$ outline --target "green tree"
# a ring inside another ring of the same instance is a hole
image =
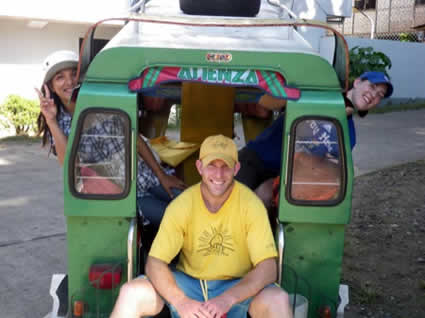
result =
[[[24,98],[18,95],[12,95],[8,95],[6,99],[2,105],[0,105],[0,113],[6,120],[1,120],[0,118],[0,123],[5,127],[9,128],[11,125],[15,128],[16,135],[28,135],[29,132],[34,132],[36,128],[36,123],[39,112],[39,106],[37,101]]]
[[[349,79],[351,84],[358,77],[362,74],[367,71],[379,71],[384,73],[389,77],[387,71],[393,66],[389,57],[383,53],[379,51],[375,51],[372,47],[362,47],[356,46],[349,50],[350,58],[350,74]]]

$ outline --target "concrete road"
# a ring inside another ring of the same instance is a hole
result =
[[[46,151],[41,149],[39,145],[0,143],[0,318],[26,318],[43,317],[51,309],[51,299],[49,295],[50,278],[53,273],[64,273],[67,269],[65,230],[63,211],[62,171],[54,157],[48,158]],[[370,115],[363,119],[356,118],[358,145],[353,153],[356,175],[374,171],[388,166],[425,158],[425,110],[398,112],[380,115]]]
[[[425,159],[425,110],[397,112],[383,114],[369,115],[364,118],[355,118],[357,134],[357,145],[354,149],[353,154],[356,175],[359,175],[384,168],[390,166],[420,159]]]
[[[54,157],[47,159],[47,152],[41,149],[39,144],[9,144],[0,144],[0,318],[11,318],[44,317],[52,304],[49,296],[50,278],[53,273],[66,271],[65,225],[63,213],[63,201],[62,170]]]

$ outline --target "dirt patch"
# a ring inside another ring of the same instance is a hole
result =
[[[350,304],[347,309],[347,317],[404,318],[425,318],[425,160],[415,162],[393,167],[355,178],[351,224],[347,227],[345,243],[345,254],[343,264],[343,277],[342,281],[350,286]]]

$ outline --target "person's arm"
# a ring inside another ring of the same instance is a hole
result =
[[[260,105],[265,108],[269,110],[275,111],[279,111],[286,107],[287,103],[287,100],[274,97],[267,94],[263,94],[265,95],[262,95],[258,103]]]
[[[145,270],[147,276],[157,292],[172,305],[175,307],[181,318],[192,317],[213,317],[202,307],[202,303],[186,296],[182,290],[178,287],[174,278],[167,264],[161,260],[151,256],[148,256],[148,258]]]
[[[238,283],[220,295],[207,301],[203,305],[204,308],[214,316],[219,317],[228,312],[232,306],[250,297],[254,296],[266,286],[276,281],[277,277],[277,264],[275,258],[268,258],[259,263]]]
[[[60,128],[56,119],[55,117],[55,119],[50,121],[46,120],[47,125],[48,125],[54,141],[54,145],[56,152],[57,157],[60,164],[62,166],[64,162],[66,152],[67,142],[67,138],[64,134]]]
[[[57,112],[57,106],[52,98],[51,99],[50,92],[48,87],[45,83],[44,86],[45,96],[39,89],[35,89],[38,95],[40,102],[40,110],[44,117],[47,125],[49,127],[51,135],[54,141],[57,157],[60,164],[63,165],[66,150],[67,142],[67,138],[59,126],[56,118]]]
[[[164,172],[159,164],[155,159],[150,149],[144,140],[138,135],[137,142],[137,150],[139,154],[149,167],[154,173],[158,178],[161,184],[170,196],[172,199],[173,195],[170,188],[186,189],[186,186],[183,181],[172,175],[168,175]]]

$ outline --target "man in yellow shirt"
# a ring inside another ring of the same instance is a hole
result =
[[[161,311],[165,302],[169,307],[173,317],[228,317],[245,317],[248,311],[252,317],[292,317],[288,296],[282,289],[273,284],[277,278],[276,250],[266,211],[262,203],[251,190],[233,179],[240,167],[236,145],[231,139],[220,135],[207,137],[202,144],[196,166],[202,181],[188,189],[179,196],[168,206],[157,235],[152,245],[146,265],[146,277],[141,277],[126,284],[122,287],[111,317],[135,317],[155,315]],[[171,268],[167,265],[180,252],[177,268]]]

